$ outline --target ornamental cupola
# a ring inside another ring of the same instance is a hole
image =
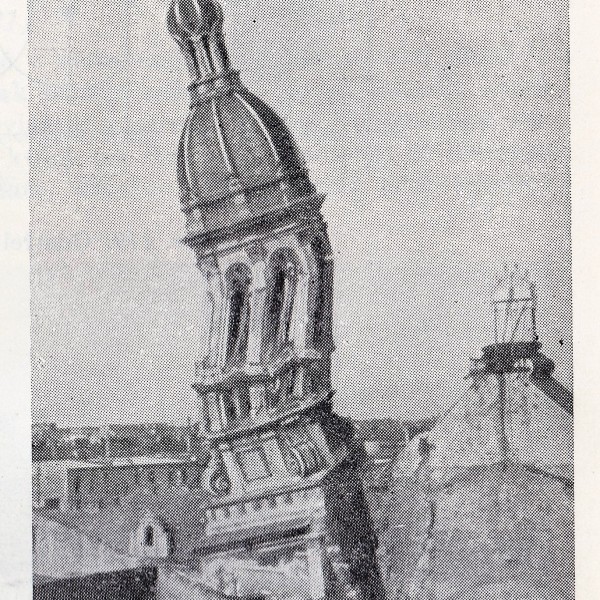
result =
[[[178,145],[177,168],[182,207],[187,219],[185,242],[193,249],[208,292],[205,314],[198,316],[208,323],[206,346],[196,361],[193,386],[197,393],[204,437],[211,451],[202,484],[212,497],[208,507],[204,551],[244,553],[250,546],[271,562],[273,547],[281,549],[283,561],[301,547],[311,566],[305,597],[321,599],[348,587],[343,596],[361,589],[364,598],[381,598],[371,525],[357,470],[359,453],[350,421],[333,413],[331,387],[333,255],[320,208],[324,197],[317,193],[309,180],[304,161],[287,127],[272,109],[245,88],[229,61],[223,35],[223,14],[213,0],[173,0],[168,15],[168,28],[183,53],[192,78],[190,111]],[[338,552],[339,582],[333,582],[325,548]],[[262,587],[247,596],[265,596]]]
[[[224,228],[241,225],[251,219],[259,219],[266,213],[276,213],[315,192],[308,178],[305,163],[287,127],[276,113],[242,84],[238,72],[231,68],[224,39],[222,9],[213,0],[173,0],[168,13],[168,29],[184,55],[192,80],[189,86],[191,106],[178,146],[177,172],[181,201],[187,224],[187,241],[193,244],[221,235]]]
[[[325,224],[319,210],[324,196],[316,194],[290,131],[276,113],[243,86],[236,71],[232,70],[224,42],[222,9],[212,0],[173,0],[168,15],[168,28],[185,57],[192,78],[190,111],[179,143],[177,167],[183,210],[187,217],[187,234],[184,241],[195,250],[199,267],[206,277],[210,310],[206,316],[210,324],[205,354],[196,362],[194,387],[199,397],[205,435],[213,445],[213,459],[207,471],[207,487],[218,497],[238,493],[255,479],[262,480],[259,488],[328,471],[347,453],[339,428],[332,427],[330,370],[332,318],[333,259]]]

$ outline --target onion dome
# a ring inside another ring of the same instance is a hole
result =
[[[222,10],[213,0],[173,0],[168,13],[168,29],[184,54],[193,81],[189,87],[192,100],[189,116],[185,124],[178,148],[177,171],[182,207],[187,216],[188,240],[282,209],[299,199],[314,195],[314,189],[308,178],[304,161],[286,125],[272,109],[245,88],[230,66],[222,30],[223,21]]]
[[[170,6],[167,17],[167,24],[169,32],[179,45],[184,55],[191,74],[194,79],[200,79],[221,73],[229,70],[229,63],[222,30],[223,17],[221,7],[211,0],[173,0]]]

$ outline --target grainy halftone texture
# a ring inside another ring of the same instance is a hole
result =
[[[538,330],[545,353],[556,362],[556,378],[570,387],[572,366],[569,210],[568,5],[559,1],[449,2],[231,0],[223,5],[232,64],[241,69],[243,81],[282,116],[299,143],[317,189],[329,195],[324,210],[335,253],[335,354],[333,372],[337,410],[356,418],[378,416],[413,418],[438,414],[463,396],[468,359],[491,341],[490,291],[502,264],[517,262],[529,270],[538,290]],[[206,332],[206,290],[191,253],[178,242],[184,231],[176,179],[175,150],[187,111],[186,73],[164,23],[167,6],[163,0],[35,0],[30,9],[33,419],[72,424],[183,420],[197,411],[190,387],[194,361],[203,357]],[[437,447],[456,437],[472,454],[472,464],[448,472],[425,457],[415,471],[369,493],[380,539],[380,564],[390,599],[517,599],[573,598],[573,481],[552,472],[551,465],[512,459],[507,470],[475,459],[484,419],[469,421],[469,438],[449,427]],[[542,415],[547,397],[537,391],[523,415],[511,404],[514,427],[526,435],[519,448],[527,450],[533,414]],[[572,444],[572,427],[560,418],[536,434]],[[468,405],[460,424],[473,416]],[[449,462],[459,455],[450,443]]]
[[[557,377],[570,386],[571,348],[568,135],[568,23],[566,2],[339,2],[250,0],[224,3],[226,33],[232,61],[248,87],[269,103],[286,121],[308,161],[313,182],[329,196],[324,208],[336,257],[334,381],[338,411],[356,416],[392,415],[413,417],[441,410],[462,392],[467,359],[491,339],[489,293],[501,264],[517,260],[530,270],[539,290],[539,330],[545,352],[557,362]],[[183,233],[175,175],[175,148],[187,110],[187,72],[165,26],[166,3],[159,0],[106,1],[37,0],[30,7],[32,228],[34,419],[86,422],[151,419],[157,414],[176,419],[195,411],[190,384],[193,360],[203,355],[205,291],[191,252],[178,242]]]

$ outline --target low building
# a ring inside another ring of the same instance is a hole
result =
[[[53,460],[35,463],[32,472],[32,499],[34,507],[65,511],[80,510],[98,510],[109,504],[119,503],[120,499],[137,491],[144,491],[150,494],[156,494],[164,490],[182,491],[186,488],[191,489],[198,487],[202,468],[194,456],[185,455],[172,457],[159,456],[117,457],[109,461]]]
[[[58,448],[60,437],[60,433],[56,423],[42,422],[32,423],[31,433],[32,445],[32,459],[35,461],[54,459],[58,458]]]

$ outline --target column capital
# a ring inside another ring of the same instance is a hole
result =
[[[245,250],[250,260],[253,264],[259,262],[264,261],[266,258],[268,253],[266,248],[262,242],[257,241],[252,243],[245,246]]]
[[[202,255],[197,257],[197,265],[201,272],[208,277],[211,277],[218,274],[219,270],[218,261],[214,255]]]

